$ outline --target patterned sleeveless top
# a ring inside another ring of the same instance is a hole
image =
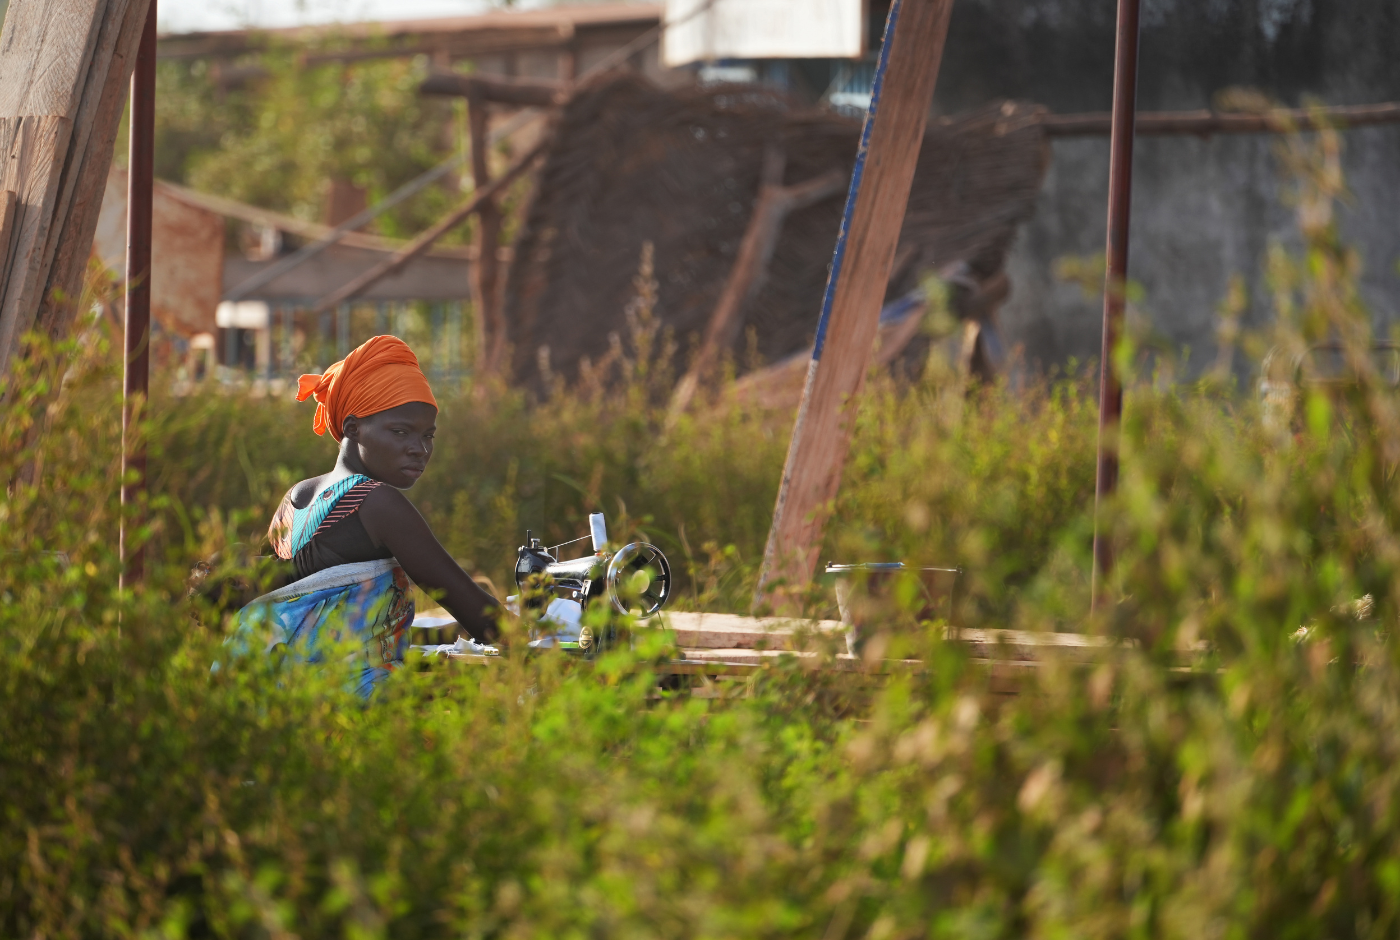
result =
[[[314,494],[306,507],[294,507],[289,496],[280,504],[269,528],[269,539],[278,557],[295,562],[298,576],[302,577],[338,563],[392,557],[388,549],[376,550],[358,520],[351,522],[352,530],[339,525],[356,513],[369,493],[383,484],[364,475],[357,474],[326,484]]]

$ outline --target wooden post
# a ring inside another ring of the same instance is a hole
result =
[[[1116,489],[1118,474],[1118,444],[1123,392],[1113,359],[1121,334],[1125,308],[1135,116],[1137,65],[1139,37],[1139,0],[1118,0],[1118,11],[1110,156],[1110,169],[1101,360],[1100,404],[1097,455],[1093,553],[1094,563],[1091,579],[1091,612],[1097,607],[1102,581],[1112,570],[1113,558],[1110,538],[1100,530],[1102,505]]]
[[[501,214],[495,198],[483,200],[477,212],[476,244],[478,250],[472,287],[477,310],[476,325],[477,341],[477,374],[483,376],[494,372],[504,347],[504,324],[500,307],[498,248],[501,226]],[[477,192],[483,192],[490,184],[488,131],[489,111],[484,95],[474,93],[468,97],[472,176]]]
[[[792,187],[782,186],[785,159],[781,146],[771,145],[766,152],[758,196],[734,263],[692,366],[676,387],[669,406],[668,425],[673,424],[689,405],[702,380],[706,379],[724,350],[733,344],[743,323],[743,308],[762,286],[786,216],[837,193],[845,179],[839,172],[833,172]]]
[[[878,61],[870,109],[866,119],[830,273],[802,402],[797,416],[774,513],[755,601],[762,604],[776,582],[787,590],[802,590],[812,577],[831,504],[837,492],[847,451],[855,405],[860,395],[914,175],[944,45],[953,0],[893,0]]]
[[[156,59],[156,0],[151,0],[131,79],[126,270],[122,436],[123,453],[121,495],[122,516],[119,531],[119,556],[123,565],[119,583],[123,589],[144,580],[144,545],[131,546],[129,533],[143,524],[142,504],[146,493],[146,449],[137,425],[149,396],[150,287],[154,173],[154,130]]]

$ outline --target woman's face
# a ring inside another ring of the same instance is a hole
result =
[[[410,489],[425,470],[432,453],[437,410],[432,404],[412,402],[362,418],[346,418],[344,435],[363,472],[373,478],[400,489]]]

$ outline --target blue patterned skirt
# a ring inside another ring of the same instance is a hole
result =
[[[308,663],[326,662],[333,657],[342,658],[350,672],[349,679],[357,693],[368,700],[378,683],[402,662],[408,643],[408,629],[414,619],[414,604],[409,592],[410,580],[394,558],[331,567],[255,599],[239,611],[237,627],[230,643],[236,653],[260,649],[267,653],[281,647],[295,660]]]

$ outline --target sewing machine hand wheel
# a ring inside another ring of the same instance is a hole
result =
[[[671,572],[664,554],[656,547],[647,543],[635,542],[622,547],[612,558],[606,574],[607,594],[615,609],[621,613],[636,613],[643,618],[649,617],[660,611],[669,598],[671,587]]]

